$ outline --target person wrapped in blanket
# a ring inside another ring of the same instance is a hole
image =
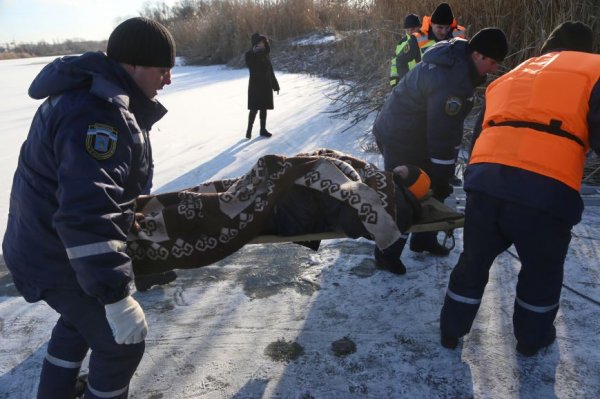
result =
[[[275,235],[317,250],[321,233],[341,233],[351,238],[365,237],[376,243],[375,259],[378,266],[397,274],[404,274],[406,270],[399,257],[406,240],[406,232],[421,216],[421,200],[429,190],[430,178],[416,166],[402,165],[390,171],[380,171],[373,165],[352,156],[328,149],[319,149],[309,153],[304,153],[289,157],[274,154],[261,157],[247,173],[237,178],[211,181],[176,191],[138,197],[136,204],[136,222],[128,236],[127,253],[131,258],[135,276],[162,273],[175,269],[196,268],[212,264],[225,258],[260,236]],[[300,242],[294,236],[315,234],[314,242]]]
[[[364,226],[356,216],[356,210],[330,196],[306,187],[295,185],[290,189],[279,199],[265,225],[262,234],[267,234],[287,236],[329,232],[343,232],[351,238],[363,237],[367,234]],[[421,169],[412,165],[402,165],[393,169],[396,195],[396,223],[402,235],[394,244],[384,250],[375,246],[374,253],[375,262],[378,268],[389,271],[395,274],[406,274],[406,268],[400,258],[408,236],[406,232],[421,215],[421,207],[420,202],[428,194],[431,184],[429,176]],[[318,249],[320,241],[313,241],[300,243],[314,250]]]

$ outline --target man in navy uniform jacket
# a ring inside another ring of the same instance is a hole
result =
[[[134,199],[150,184],[152,159],[148,133],[154,123],[165,115],[166,109],[154,99],[158,90],[171,83],[171,70],[175,61],[175,42],[165,26],[146,18],[132,18],[117,26],[108,40],[107,53],[97,52],[59,58],[44,68],[30,86],[29,95],[35,99],[46,99],[35,115],[27,138],[22,147],[12,186],[8,223],[3,243],[3,254],[17,288],[28,302],[45,300],[60,316],[52,332],[42,369],[37,398],[73,398],[80,365],[91,348],[86,398],[127,398],[129,383],[144,353],[144,340],[148,328],[143,310],[130,293],[133,276],[131,262],[125,251],[127,234],[134,222]]]

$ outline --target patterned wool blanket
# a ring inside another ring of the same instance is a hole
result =
[[[248,173],[238,178],[213,181],[179,191],[139,197],[137,201],[137,224],[128,237],[127,253],[131,257],[136,275],[149,274],[180,268],[195,268],[211,264],[237,251],[261,232],[280,196],[293,185],[298,185],[319,191],[346,204],[356,210],[356,216],[364,227],[364,236],[375,241],[377,246],[383,250],[396,241],[401,234],[395,223],[395,189],[391,173],[382,171],[362,160],[333,150],[321,149],[310,153],[304,153],[291,157],[268,155],[260,158]]]

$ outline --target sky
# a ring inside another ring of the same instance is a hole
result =
[[[60,42],[69,39],[100,40],[108,39],[110,33],[118,23],[127,18],[139,15],[145,4],[151,4],[164,3],[168,5],[176,4],[176,0],[154,1],[140,0],[0,0],[0,46],[9,43],[36,43],[40,41],[45,41],[49,43]]]
[[[177,272],[180,277],[168,285],[133,294],[144,309],[149,326],[145,354],[130,387],[130,399],[164,398],[241,399],[315,398],[319,399],[420,398],[472,398],[535,399],[600,398],[600,316],[600,267],[600,206],[589,206],[574,233],[565,266],[564,288],[557,320],[557,342],[531,359],[516,355],[511,316],[519,267],[512,248],[497,258],[472,331],[454,351],[439,345],[439,314],[452,267],[456,264],[462,247],[462,229],[455,230],[457,244],[448,257],[438,258],[407,250],[401,255],[408,271],[402,277],[374,268],[372,240],[325,240],[317,253],[293,244],[248,245],[215,265]],[[275,109],[268,112],[267,128],[274,134],[270,139],[259,138],[257,120],[251,140],[246,140],[248,70],[222,67],[175,66],[171,83],[157,97],[169,111],[150,131],[155,169],[153,192],[177,190],[215,179],[239,176],[247,172],[260,156],[268,154],[292,155],[322,147],[337,149],[382,166],[381,155],[361,152],[360,140],[374,122],[371,118],[345,131],[349,121],[331,118],[327,112],[337,107],[329,99],[338,82],[297,74],[275,72],[282,90],[274,99]],[[34,397],[48,339],[58,315],[42,301],[31,305],[18,295],[6,268],[0,264],[0,399],[28,399]],[[0,235],[6,224],[11,183],[19,151],[37,107],[42,103],[26,96],[31,79],[53,58],[48,57],[0,61],[0,86],[7,101],[0,102]],[[291,348],[291,342],[301,346],[304,352],[294,361],[280,362],[267,355],[269,347]],[[333,353],[332,344],[344,339],[356,344],[356,352],[340,358]]]

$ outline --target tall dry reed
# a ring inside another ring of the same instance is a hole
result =
[[[438,4],[439,0],[423,0],[419,2],[399,0],[210,0],[184,0],[169,8],[163,4],[146,7],[144,13],[167,24],[176,38],[180,54],[188,58],[191,63],[206,64],[225,63],[248,49],[250,36],[255,32],[260,32],[270,37],[276,49],[279,42],[311,32],[326,29],[342,32],[356,31],[368,34],[369,38],[356,34],[344,35],[344,42],[338,44],[336,50],[337,56],[348,60],[350,69],[358,71],[357,77],[364,73],[380,73],[384,80],[396,40],[402,35],[401,25],[404,15],[411,12],[421,15],[430,15]],[[506,32],[511,47],[504,70],[511,68],[525,59],[537,53],[548,34],[558,24],[567,20],[580,20],[590,25],[596,33],[596,49],[600,44],[600,3],[596,0],[456,0],[450,2],[455,16],[460,24],[466,27],[468,35],[472,35],[482,28],[490,26],[500,27]]]

